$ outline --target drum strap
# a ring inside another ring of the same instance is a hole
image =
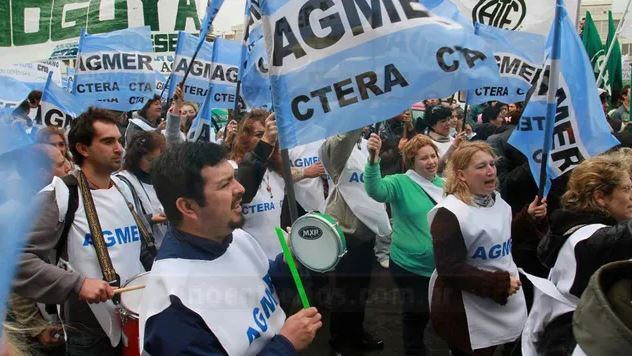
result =
[[[129,202],[121,190],[118,185],[113,182],[112,183],[117,189],[121,194],[126,202],[127,206],[135,221],[139,229],[140,234],[147,249],[154,258],[157,254],[157,250],[155,244],[155,240],[152,232],[147,226],[143,220],[138,214],[135,210],[133,204]],[[134,195],[132,184],[128,184]],[[124,178],[123,176],[119,178]]]
[[[111,259],[108,252],[92,196],[88,184],[87,180],[83,172],[80,169],[77,174],[78,187],[82,198],[85,211],[87,218],[90,231],[91,232],[93,245],[95,249],[104,280],[113,286],[119,287],[121,281],[113,266]]]

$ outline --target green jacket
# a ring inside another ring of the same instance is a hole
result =
[[[391,237],[390,258],[392,262],[413,273],[427,277],[431,275],[435,267],[432,240],[427,219],[427,214],[435,205],[422,188],[405,174],[388,175],[382,179],[378,162],[374,164],[367,163],[365,167],[364,180],[365,188],[369,196],[379,202],[387,202],[391,205],[393,233]],[[437,176],[432,183],[443,188],[443,180]]]

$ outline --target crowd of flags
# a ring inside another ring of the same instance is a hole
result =
[[[224,0],[209,0],[199,35],[180,32],[171,73],[164,90],[155,87],[166,79],[140,63],[142,55],[153,54],[149,27],[131,28],[95,35],[82,32],[73,77],[62,82],[57,75],[47,75],[42,103],[42,124],[58,124],[64,126],[90,104],[120,111],[138,110],[150,98],[167,90],[168,98],[186,77],[184,99],[200,103],[201,109],[188,138],[210,137],[199,132],[203,124],[210,125],[212,108],[263,107],[277,112],[281,148],[287,149],[392,117],[422,98],[443,97],[460,90],[467,91],[467,104],[474,105],[493,100],[504,102],[529,101],[523,118],[546,117],[545,93],[538,93],[537,87],[546,87],[550,78],[551,33],[556,26],[575,28],[573,16],[577,2],[572,0],[558,0],[555,5],[564,12],[556,11],[550,1],[530,2],[527,15],[521,24],[506,18],[509,29],[478,22],[490,13],[477,13],[477,2],[468,0],[422,0],[418,3],[398,2],[396,22],[390,16],[380,19],[380,26],[343,31],[333,44],[315,49],[303,35],[300,3],[286,0],[247,0],[244,9],[245,36],[241,42],[217,38],[211,43],[205,39]],[[598,109],[595,83],[613,97],[623,89],[621,51],[617,38],[617,29],[610,12],[607,41],[603,44],[590,13],[586,13],[582,36],[562,30],[564,44],[560,64],[560,74],[576,133],[584,133],[584,124],[596,136],[606,128],[593,122],[604,121],[604,113]],[[520,147],[529,159],[544,140],[536,140],[531,136],[545,134],[518,130],[511,141],[520,146],[520,135],[529,135],[530,148]],[[578,134],[580,158],[586,158],[608,147],[591,148],[590,139]],[[588,68],[593,76],[580,87],[571,84],[583,80],[584,68]],[[349,7],[322,3],[335,8],[342,19]],[[590,106],[575,108],[579,96]],[[550,179],[568,170],[551,169]],[[623,33],[632,27],[624,21],[618,32]],[[551,150],[561,147],[562,143],[552,140]],[[567,53],[574,53],[572,65],[566,61]],[[269,61],[283,52],[282,62]],[[549,36],[543,34],[542,24],[548,24]],[[277,28],[282,18],[287,27]],[[369,17],[355,26],[367,25]],[[354,15],[367,16],[363,9]],[[126,54],[126,58],[116,57],[117,52]],[[582,42],[581,51],[573,46]],[[371,2],[372,6],[380,6],[381,2]],[[567,75],[577,79],[568,82]],[[567,74],[571,67],[577,72]]]

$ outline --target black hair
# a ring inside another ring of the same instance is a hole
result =
[[[68,134],[68,140],[69,148],[72,154],[74,162],[80,166],[81,166],[85,158],[84,156],[79,153],[76,146],[80,143],[90,147],[95,134],[94,123],[98,121],[118,125],[119,121],[118,117],[111,111],[93,107],[91,107],[72,121],[70,130]]]
[[[152,104],[156,101],[157,101],[161,102],[161,110],[165,111],[162,107],[162,102],[160,95],[155,94],[152,98],[147,101],[143,107],[139,110],[138,114],[142,117],[146,119],[148,119],[146,113],[147,115],[147,111]]]
[[[215,166],[227,158],[227,152],[224,147],[214,143],[198,141],[194,143],[190,142],[172,145],[157,159],[153,162],[151,170],[152,182],[155,188],[157,196],[160,201],[169,220],[174,226],[178,226],[182,220],[182,215],[176,206],[176,200],[181,197],[195,200],[201,206],[205,206],[204,188],[205,182],[201,174],[202,169],[207,166]]]
[[[497,105],[493,106],[489,106],[485,108],[482,112],[481,116],[483,124],[484,123],[488,123],[492,120],[496,120],[501,110],[501,105]]]
[[[437,123],[442,120],[449,119],[452,114],[452,110],[442,105],[436,105],[434,106],[430,106],[426,108],[424,115],[424,119],[426,124],[431,130]]]
[[[157,149],[163,150],[166,146],[166,141],[164,136],[159,132],[154,131],[148,132],[143,131],[134,136],[133,137],[126,150],[125,157],[123,165],[123,169],[131,172],[135,174],[138,174],[140,170],[140,162],[141,158]]]

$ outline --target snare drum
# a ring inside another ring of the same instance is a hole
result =
[[[135,290],[126,292],[120,294],[120,299],[119,310],[122,321],[122,330],[127,339],[127,344],[123,346],[122,356],[140,356],[139,335],[139,311],[143,298],[143,293],[144,289]],[[128,280],[122,287],[131,287],[141,285],[146,285],[148,280],[148,272],[144,272]]]
[[[292,226],[290,236],[290,244],[294,255],[299,262],[307,268],[313,271],[320,272],[327,272],[333,270],[339,261],[346,252],[346,241],[344,235],[336,221],[328,215],[317,212],[311,212],[297,219]]]

